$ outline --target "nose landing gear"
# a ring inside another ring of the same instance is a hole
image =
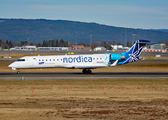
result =
[[[20,72],[19,68],[18,70],[17,68],[17,74],[21,73]]]
[[[83,71],[83,74],[92,74],[92,71],[89,69],[83,69],[82,73]]]

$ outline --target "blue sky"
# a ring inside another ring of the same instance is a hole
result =
[[[163,29],[168,29],[168,0],[0,0],[0,18],[15,18],[36,19],[40,19],[40,18],[56,20],[68,20],[86,22],[92,22],[113,26],[122,27],[135,28],[150,29],[148,28],[156,29],[165,28]]]

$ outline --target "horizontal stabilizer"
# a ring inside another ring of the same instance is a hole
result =
[[[146,40],[138,40],[138,43],[141,44],[146,44],[144,45],[149,44],[154,44],[156,43]]]

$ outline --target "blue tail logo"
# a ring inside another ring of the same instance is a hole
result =
[[[124,64],[132,62],[139,60],[139,57],[142,51],[144,46],[147,44],[153,44],[153,42],[146,40],[137,40],[130,50],[128,52],[124,52],[120,54],[123,55],[126,57],[125,59],[118,62],[118,66],[120,64]]]
[[[136,41],[134,45],[132,47],[127,53],[126,55],[127,59],[125,62],[126,63],[128,63],[133,62],[139,60],[139,57],[141,53],[144,46],[144,45],[139,44],[140,40]]]

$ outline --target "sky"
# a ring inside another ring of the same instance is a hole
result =
[[[168,29],[168,0],[0,0],[0,18],[13,18],[34,19],[38,19],[63,20],[67,20],[84,22],[88,22],[88,23],[92,22],[100,24],[108,25],[112,26],[132,28],[149,29]]]

